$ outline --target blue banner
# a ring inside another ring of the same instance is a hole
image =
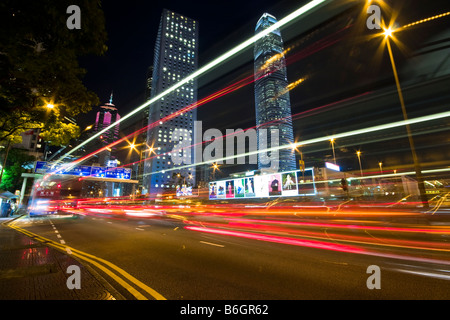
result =
[[[127,168],[105,167],[80,165],[71,167],[67,164],[53,165],[45,161],[36,161],[35,168],[34,172],[43,174],[48,173],[60,174],[65,175],[73,175],[86,177],[89,176],[104,178],[124,179],[128,180],[131,179],[131,169]]]

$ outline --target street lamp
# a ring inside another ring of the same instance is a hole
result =
[[[380,168],[380,174],[382,174],[382,162],[379,162],[378,164]]]
[[[361,156],[361,151],[358,150],[356,153],[358,158],[360,170],[360,174],[362,178],[363,177],[362,168],[360,154]]]
[[[330,141],[332,146],[333,156],[334,164],[336,165],[335,149],[334,146],[335,139],[333,138],[331,138]]]
[[[298,151],[300,153],[299,168],[302,172],[303,182],[305,179],[304,180],[305,167],[305,161],[304,161],[302,149],[299,150],[298,148],[301,148],[301,144],[300,146],[299,144],[297,149],[297,142],[293,143],[295,144],[291,144],[291,148],[295,151]]]
[[[213,169],[213,180],[217,179],[216,178],[215,174],[216,170],[218,170],[219,167],[217,163],[213,163],[212,167]]]
[[[429,206],[422,174],[421,167],[417,155],[414,142],[409,124],[405,125],[409,142],[413,160],[414,165],[422,204],[424,209],[428,208]],[[391,64],[396,84],[398,94],[402,110],[403,117],[406,122],[408,118],[402,92],[394,59],[390,43],[390,40],[393,35],[394,30],[390,27],[384,28],[384,32],[382,33],[385,37]]]

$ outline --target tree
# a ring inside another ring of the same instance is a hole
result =
[[[86,71],[79,66],[78,59],[88,54],[103,55],[107,49],[105,43],[107,38],[104,15],[99,1],[85,0],[76,1],[81,11],[81,29],[69,29],[65,23],[71,14],[66,13],[67,9],[75,1],[69,0],[43,0],[37,1],[15,0],[3,0],[0,5],[0,144],[5,144],[9,141],[13,144],[21,141],[20,134],[30,129],[40,128],[44,139],[54,145],[67,144],[70,139],[79,135],[79,129],[75,124],[65,122],[65,117],[73,117],[91,110],[99,101],[97,95],[86,88],[81,79]],[[55,105],[52,110],[45,107],[49,104]]]
[[[7,190],[13,192],[20,189],[21,185],[21,174],[26,171],[26,167],[32,167],[35,160],[35,157],[27,153],[23,150],[14,148],[9,151],[2,178],[0,184],[0,190]],[[0,151],[0,157],[3,159],[6,150]]]

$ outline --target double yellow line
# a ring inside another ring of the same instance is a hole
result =
[[[167,300],[163,296],[153,289],[143,283],[122,269],[108,261],[90,254],[81,251],[41,236],[19,227],[16,224],[18,219],[23,217],[18,218],[8,222],[5,225],[38,241],[62,251],[67,252],[70,250],[72,255],[91,264],[109,276],[134,296],[137,300],[147,300],[149,299],[129,283],[130,282],[150,295],[157,300]],[[118,274],[114,273],[113,271],[117,272]]]

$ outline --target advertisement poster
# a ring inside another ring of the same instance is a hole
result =
[[[176,190],[176,196],[180,197],[185,196],[192,196],[192,186],[181,185],[177,185]]]
[[[317,194],[314,178],[314,172],[312,168],[308,168],[303,171],[293,171],[269,174],[259,175],[243,178],[222,181],[210,182],[209,187],[209,199],[221,199],[226,198],[230,199],[237,198],[260,198],[282,196],[309,196]]]
[[[245,193],[245,197],[253,197],[255,196],[254,185],[254,178],[252,177],[250,178],[245,178],[245,187],[244,185]]]
[[[234,180],[229,180],[227,181],[226,182],[226,198],[234,198]]]
[[[297,189],[297,182],[296,173],[295,171],[293,172],[289,172],[283,173],[281,174],[282,184],[282,195],[285,196],[293,196],[298,194]]]
[[[258,197],[268,197],[269,195],[269,176],[265,175],[261,175],[263,176],[256,176],[254,177],[255,187],[255,196]]]
[[[268,185],[269,191],[269,196],[277,196],[281,195],[281,183],[282,183],[280,174],[273,174],[269,175]]]
[[[303,174],[302,170],[297,172],[298,184],[298,194],[302,196],[314,195],[318,193],[315,187],[314,177],[313,170],[309,169],[311,170],[305,170]]]
[[[237,198],[244,197],[245,193],[244,185],[245,179],[236,179],[235,181],[234,179],[235,191],[235,198]]]
[[[225,198],[226,196],[226,186],[225,181],[218,181],[217,184],[217,198]]]
[[[217,183],[215,182],[210,182],[209,185],[209,198],[212,199],[216,199],[217,197]]]

